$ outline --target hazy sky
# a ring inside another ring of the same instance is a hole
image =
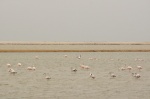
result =
[[[150,41],[150,0],[0,0],[0,41],[59,41],[57,42],[64,41],[90,41],[105,42],[103,41],[112,42],[128,42],[126,41],[141,42]]]

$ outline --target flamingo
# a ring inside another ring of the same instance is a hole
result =
[[[71,69],[74,73],[75,71],[76,73],[77,69],[71,67]]]
[[[32,67],[27,67],[27,70],[32,70]]]
[[[66,58],[69,56],[65,55],[63,56]]]
[[[131,66],[127,66],[127,68],[129,71],[133,69],[132,68]]]
[[[32,67],[32,70],[36,70],[36,67]]]
[[[90,72],[90,77],[93,79],[95,79],[95,76],[91,73]]]
[[[91,67],[84,65],[80,65],[81,68],[85,69],[89,69]]]
[[[45,75],[45,79],[49,80],[50,79],[52,78],[46,75],[48,74],[44,73],[43,75]]]
[[[23,64],[19,63],[16,65],[20,66]]]
[[[36,67],[27,67],[27,70],[36,70]]]
[[[39,59],[39,57],[37,56],[34,57],[37,59]]]
[[[80,59],[81,57],[81,55],[80,55],[76,58]]]
[[[10,73],[15,74],[17,73],[14,69],[10,68],[9,71]]]
[[[140,74],[136,73],[132,73],[132,76],[136,78],[140,78],[141,77]]]
[[[138,78],[142,77],[139,75],[141,74],[136,73],[135,72],[135,77]]]
[[[114,74],[115,73],[110,72],[109,71],[110,76],[114,78],[117,76]]]
[[[85,65],[82,65],[81,63],[80,67],[83,68],[84,68]]]
[[[127,69],[126,68],[122,67],[118,69],[121,70],[123,71]]]
[[[141,68],[142,70],[142,66],[137,66],[137,70],[138,68],[140,72]]]
[[[11,67],[11,64],[9,63],[5,64],[9,67]]]
[[[84,66],[85,69],[89,69],[89,66]]]

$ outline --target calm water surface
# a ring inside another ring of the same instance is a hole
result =
[[[7,45],[0,45],[0,50],[32,50],[30,49],[34,50],[38,49],[39,50],[61,50],[59,49],[64,50],[87,50],[85,49],[92,50],[146,50],[150,49],[150,45],[9,45],[5,44]]]
[[[149,99],[150,95],[150,53],[146,52],[105,52],[84,52],[80,53],[80,52],[61,53],[57,52],[53,53],[51,52],[29,53],[0,53],[0,99],[101,99]],[[121,67],[126,65],[125,64],[133,67],[133,71],[132,69],[130,73],[128,70],[121,71],[117,69]],[[17,71],[17,74],[15,75],[10,74],[8,71],[7,63],[10,63],[12,68]],[[131,76],[131,72],[136,72],[140,74],[141,78],[137,79]],[[80,64],[84,64],[90,66],[90,70],[85,70],[80,68]],[[33,66],[37,67],[35,71],[28,71],[27,68],[29,66]],[[108,72],[113,72],[118,76],[115,78],[111,78]],[[46,80],[43,73],[47,73],[51,78],[50,80]],[[140,65],[144,68],[140,71],[136,69],[136,65]],[[94,74],[96,78],[94,79],[89,77],[90,72]],[[71,71],[71,67],[75,68],[78,70],[76,73]],[[18,62],[22,63],[22,66],[17,66]],[[75,58],[81,54],[81,59]],[[35,59],[35,55],[39,57],[39,59]],[[141,60],[134,61],[138,58]],[[65,58],[64,55],[69,56]]]

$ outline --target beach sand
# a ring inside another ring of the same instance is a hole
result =
[[[150,43],[148,42],[0,42],[0,52],[150,52]]]

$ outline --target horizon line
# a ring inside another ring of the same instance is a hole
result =
[[[44,41],[0,41],[0,44],[16,44],[14,45],[19,44],[17,45],[22,44],[27,45],[25,44],[30,45],[35,45],[33,44],[38,45],[42,45],[40,44],[45,45],[52,45],[50,44],[55,45],[59,45],[64,44],[62,45],[69,44],[69,45],[72,44],[70,45],[75,44],[76,45],[81,44],[96,45],[150,45],[150,42],[105,42],[107,41],[103,42],[97,42],[91,41],[85,42],[87,41],[83,42],[72,42],[66,41],[62,42],[54,41],[56,42]]]

